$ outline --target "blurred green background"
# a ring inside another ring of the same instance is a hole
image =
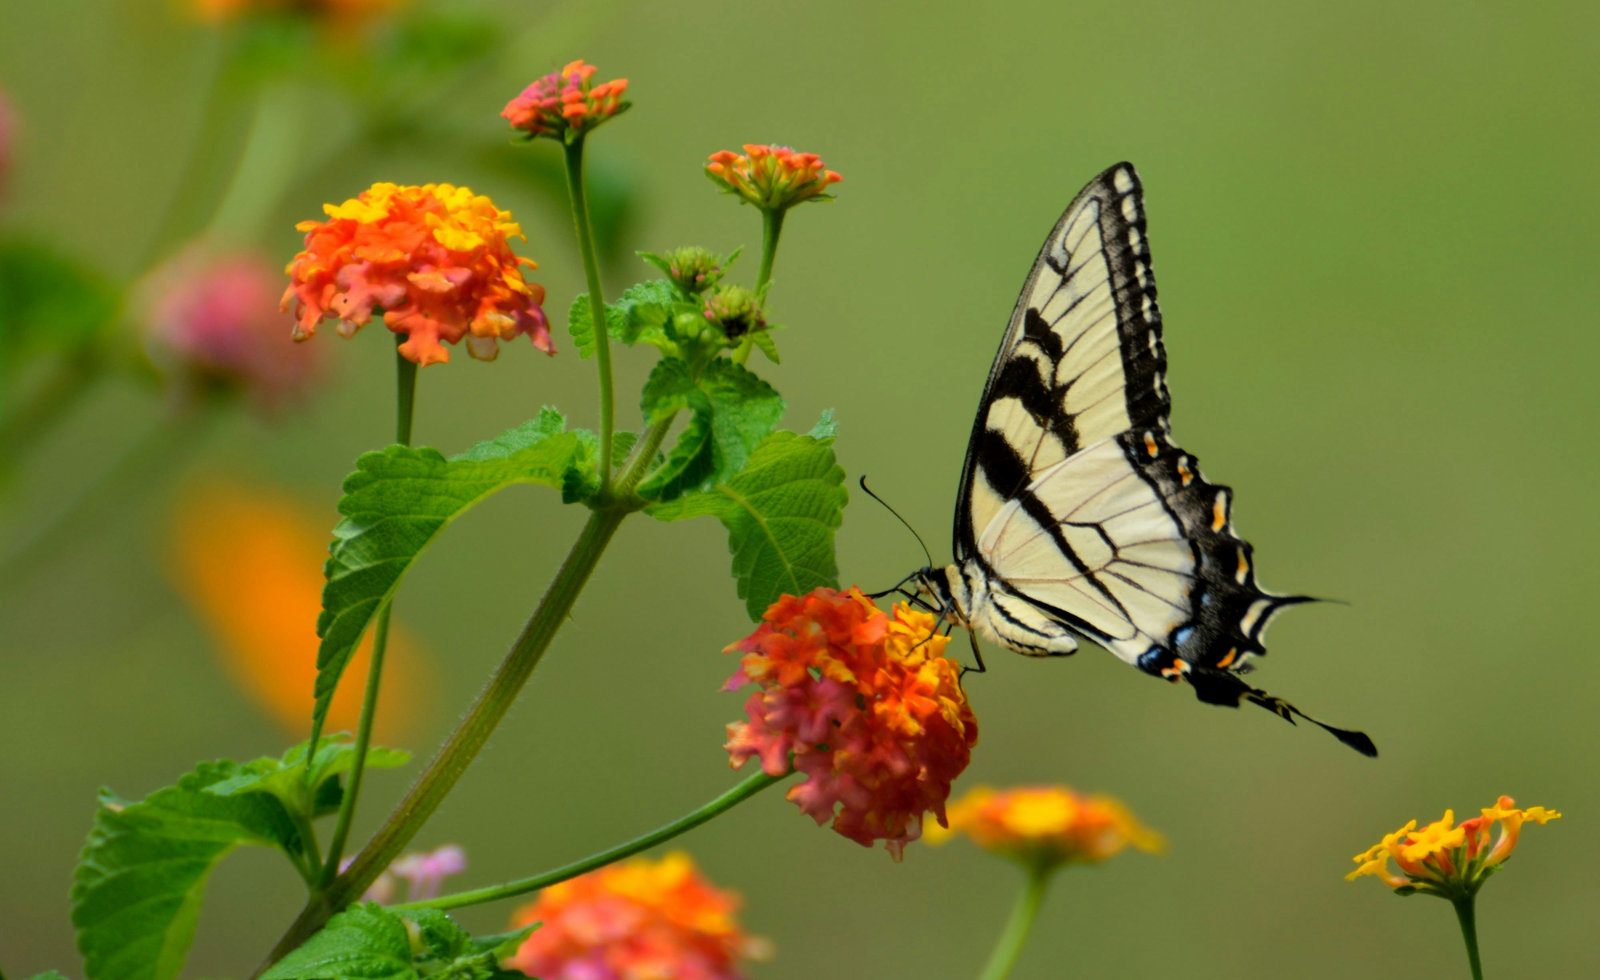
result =
[[[817,152],[845,177],[836,203],[791,214],[771,296],[785,362],[764,372],[790,400],[790,428],[837,410],[840,458],[921,527],[941,559],[970,417],[1007,313],[1041,239],[1077,188],[1111,162],[1131,158],[1143,174],[1166,327],[1176,437],[1238,495],[1235,515],[1269,586],[1347,600],[1295,610],[1279,622],[1256,682],[1330,721],[1371,732],[1383,757],[1367,761],[1314,729],[1202,705],[1093,649],[1059,662],[990,654],[990,673],[967,684],[983,731],[964,785],[1057,782],[1118,795],[1171,842],[1166,857],[1135,855],[1061,874],[1015,977],[1465,976],[1456,927],[1447,905],[1341,880],[1351,857],[1409,818],[1471,813],[1503,793],[1568,814],[1532,831],[1478,904],[1485,968],[1497,977],[1600,975],[1595,609],[1597,356],[1594,304],[1600,174],[1600,8],[1591,3],[1344,3],[729,4],[493,4],[511,47],[430,107],[471,143],[423,135],[340,156],[267,215],[265,248],[285,261],[299,245],[292,224],[378,180],[467,182],[522,219],[564,349],[564,308],[582,287],[563,204],[479,152],[504,143],[500,106],[530,80],[577,56],[629,81],[635,109],[592,143],[593,163],[637,195],[619,252],[697,244],[757,250],[759,215],[717,195],[699,171],[708,152],[771,141]],[[142,496],[130,497],[0,596],[0,966],[15,978],[53,967],[77,977],[66,894],[100,784],[137,799],[207,757],[275,754],[294,740],[229,681],[201,624],[168,582],[174,501],[197,479],[220,476],[277,487],[327,515],[354,456],[388,440],[391,346],[376,328],[347,343],[324,334],[334,373],[309,409],[267,421],[234,412]],[[728,578],[724,534],[710,522],[664,526],[639,518],[626,525],[519,706],[417,843],[465,845],[471,886],[548,868],[656,826],[729,787],[722,730],[744,699],[717,691],[734,664],[718,651],[750,628]],[[176,163],[202,138],[226,161],[245,131],[238,118],[200,125],[218,40],[161,3],[8,4],[0,18],[0,80],[22,121],[5,220],[50,235],[119,278],[133,277],[171,201],[204,214],[218,187],[188,184]],[[1022,876],[966,844],[910,848],[902,865],[815,827],[772,792],[680,840],[716,883],[744,893],[746,926],[777,944],[755,978],[974,976],[1000,928]],[[400,592],[397,614],[434,658],[438,681],[409,743],[430,752],[513,637],[582,519],[548,493],[514,490],[488,501],[427,556]],[[566,354],[549,361],[522,341],[491,366],[465,358],[422,372],[417,440],[454,452],[554,404],[594,424],[593,365]],[[149,389],[124,381],[98,386],[4,487],[6,532],[18,535],[165,416]],[[187,975],[245,975],[298,908],[296,878],[268,853],[240,852],[215,877]],[[857,491],[838,540],[844,581],[884,589],[922,561],[907,533]],[[372,776],[356,836],[374,827],[417,769]],[[311,90],[304,148],[351,125],[350,112]],[[621,356],[622,422],[650,359],[642,350]],[[510,905],[465,911],[469,927],[501,928]],[[650,270],[623,260],[607,271],[611,293]]]

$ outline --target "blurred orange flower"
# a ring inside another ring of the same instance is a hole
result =
[[[190,491],[181,499],[175,518],[174,582],[211,632],[225,668],[242,691],[292,735],[309,728],[318,644],[315,626],[321,607],[322,569],[333,519],[316,520],[293,502],[272,492],[229,483],[217,483]],[[390,633],[376,730],[381,741],[400,741],[415,727],[429,687],[427,666],[418,646],[402,629],[394,628]],[[350,664],[332,704],[327,728],[355,729],[372,642],[370,631]]]
[[[323,207],[330,220],[301,222],[295,227],[306,234],[305,247],[286,268],[292,280],[281,301],[285,310],[293,306],[297,319],[295,339],[311,337],[321,319],[335,319],[341,336],[352,336],[379,308],[390,331],[408,336],[399,352],[420,365],[447,362],[450,355],[440,340],[453,344],[465,340],[469,355],[487,361],[497,357],[499,341],[527,334],[538,349],[553,354],[542,286],[525,281],[520,267],[537,268],[537,263],[513,253],[508,240],[525,237],[509,212],[498,210],[490,199],[449,183],[410,186],[378,182],[358,197]]]
[[[296,14],[330,21],[342,27],[357,24],[400,5],[401,0],[190,0],[191,8],[200,19],[210,22],[225,22],[263,14]]]
[[[783,596],[768,609],[757,631],[726,649],[744,653],[740,667],[723,688],[732,691],[749,682],[760,686],[745,705],[750,721],[728,724],[726,746],[734,769],[759,756],[764,772],[775,777],[796,769],[808,777],[787,795],[820,825],[832,820],[835,831],[867,847],[880,838],[897,861],[905,844],[920,837],[925,812],[942,821],[951,783],[966,767],[977,738],[977,723],[959,683],[959,664],[942,656],[948,638],[935,632],[935,617],[902,604],[887,615],[855,588],[842,592],[822,587],[802,597]]]
[[[546,980],[739,980],[739,960],[769,956],[769,943],[743,933],[734,915],[741,900],[736,892],[716,889],[698,873],[691,859],[683,852],[673,852],[658,860],[636,858],[548,887],[535,902],[513,913],[513,928],[541,923],[505,965]]]
[[[1472,895],[1487,877],[1498,870],[1517,845],[1522,825],[1528,821],[1542,825],[1563,815],[1540,806],[1518,809],[1510,796],[1500,796],[1493,807],[1481,809],[1480,815],[1455,824],[1453,810],[1446,810],[1441,819],[1418,829],[1414,819],[1353,859],[1359,866],[1345,876],[1348,881],[1364,876],[1374,876],[1404,895],[1419,892],[1453,899]],[[1491,829],[1498,823],[1498,834],[1491,842]],[[1398,874],[1388,866],[1391,859],[1399,869]]]
[[[711,155],[705,172],[719,187],[764,210],[782,210],[807,200],[829,200],[832,196],[824,193],[830,185],[842,181],[841,175],[826,168],[816,153],[798,153],[786,147],[757,144],[745,144],[745,156],[724,150]]]
[[[595,128],[606,120],[628,108],[630,104],[621,100],[628,84],[627,79],[617,79],[591,86],[596,67],[577,60],[533,82],[507,104],[501,114],[513,128],[523,130],[532,138],[547,136],[571,142],[579,135]]]
[[[961,832],[985,849],[1032,867],[1046,868],[1073,862],[1098,863],[1130,846],[1156,854],[1164,848],[1164,839],[1138,822],[1120,800],[1104,795],[1087,796],[1064,786],[1030,786],[998,791],[979,785],[948,807],[948,829],[930,829],[929,843],[940,843]]]
[[[263,258],[251,252],[216,252],[202,243],[180,253],[150,274],[136,292],[136,315],[144,326],[146,343],[153,361],[179,385],[203,384],[241,390],[262,407],[273,408],[302,396],[315,375],[318,351],[291,342],[292,320],[279,309],[277,271]]]

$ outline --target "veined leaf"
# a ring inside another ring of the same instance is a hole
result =
[[[169,980],[177,975],[192,940],[206,881],[215,864],[237,847],[246,844],[274,847],[292,855],[302,848],[292,819],[277,798],[265,792],[223,797],[205,790],[240,774],[239,764],[225,760],[202,764],[175,785],[157,791],[141,802],[129,802],[103,790],[91,832],[74,874],[71,916],[89,980]]]
[[[323,740],[310,767],[305,767],[306,742],[291,748],[280,758],[264,757],[239,766],[239,774],[208,786],[205,791],[218,796],[234,796],[249,793],[268,793],[279,799],[289,813],[304,815],[308,820],[337,810],[343,793],[336,777],[354,768],[356,749],[353,738],[346,735]],[[395,768],[410,762],[411,754],[404,750],[369,746],[366,758],[366,768]]]
[[[485,941],[475,940],[444,912],[426,908],[393,913],[374,903],[355,905],[333,917],[325,928],[265,973],[262,980],[416,980],[423,976],[438,980],[485,980],[499,975],[498,960],[505,955],[508,937],[521,941],[532,929],[490,937]]]
[[[645,386],[640,407],[650,422],[686,407],[694,414],[659,468],[638,490],[647,499],[666,501],[730,478],[742,469],[755,447],[771,432],[783,414],[785,403],[772,387],[744,367],[723,359],[712,360],[697,378],[692,378],[683,362],[669,359],[659,363]]]
[[[312,742],[318,738],[337,684],[365,630],[384,601],[391,597],[414,559],[444,527],[487,496],[514,483],[543,484],[576,493],[592,482],[596,454],[573,432],[566,432],[560,412],[547,407],[533,420],[448,459],[433,449],[396,446],[363,455],[346,481],[338,509],[344,518],[333,532],[318,623],[319,646]]]
[[[596,344],[591,307],[587,293],[576,296],[569,308],[568,327],[580,358],[587,359],[595,356]],[[626,324],[626,313],[614,307],[606,305],[605,312],[610,337],[617,338],[624,332]]]
[[[652,506],[646,512],[663,521],[713,515],[727,527],[738,593],[752,619],[759,619],[768,606],[784,593],[799,595],[819,586],[838,586],[834,539],[847,498],[842,475],[831,448],[832,438],[820,439],[779,430],[762,439],[739,474],[704,491]]]

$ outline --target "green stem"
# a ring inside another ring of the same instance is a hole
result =
[[[280,86],[264,89],[258,97],[246,142],[227,189],[202,236],[237,241],[254,241],[266,217],[300,161],[298,100],[294,92]]]
[[[337,875],[360,791],[376,713],[391,618],[392,600],[385,600],[378,613],[367,681],[358,727],[353,765],[325,862],[321,868],[318,887],[325,888]],[[396,333],[396,443],[405,446],[411,445],[414,412],[417,364],[400,353],[399,348],[406,338]],[[307,765],[310,765],[314,745],[308,749]]]
[[[612,507],[594,509],[539,605],[484,691],[396,809],[344,873],[335,878],[326,890],[312,896],[296,920],[280,940],[256,975],[304,942],[341,909],[362,893],[401,852],[448,794],[509,709],[569,613],[608,544],[628,511]]]
[[[1013,908],[1010,918],[980,976],[980,980],[1004,980],[1010,973],[1028,937],[1054,870],[1049,867],[1034,867],[1029,869],[1027,881]]]
[[[1475,920],[1474,895],[1469,895],[1453,898],[1452,903],[1455,909],[1462,932],[1466,948],[1473,980],[1483,980],[1483,976],[1479,954]]]
[[[597,258],[584,186],[583,165],[584,140],[581,136],[573,142],[564,146],[564,157],[569,193],[587,284],[600,384],[600,460],[599,473],[601,481],[598,500],[603,504],[609,501],[612,482],[612,442],[614,407],[613,379],[610,359],[609,338]]]
[[[180,456],[201,446],[201,430],[216,415],[211,405],[191,404],[182,408],[176,417],[163,419],[151,430],[135,442],[98,478],[82,486],[77,495],[45,519],[32,525],[31,532],[6,550],[0,558],[0,587],[9,586],[21,576],[34,574],[48,558],[61,554],[69,532],[79,528],[115,503],[125,510],[137,497],[136,488],[140,482],[170,474],[176,468]]]
[[[517,896],[541,889],[631,856],[697,827],[784,778],[758,771],[726,792],[686,815],[649,833],[607,850],[542,874],[497,885],[396,906],[401,909],[427,908],[454,909]]]
[[[786,209],[763,210],[763,251],[756,284],[756,292],[759,296],[769,283]]]

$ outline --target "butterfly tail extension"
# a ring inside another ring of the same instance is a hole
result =
[[[1294,724],[1297,716],[1327,731],[1344,744],[1368,757],[1377,757],[1377,749],[1371,738],[1362,732],[1332,726],[1308,715],[1287,701],[1247,684],[1229,671],[1195,667],[1183,673],[1183,678],[1194,688],[1197,698],[1205,703],[1237,707],[1245,701],[1255,704]]]

